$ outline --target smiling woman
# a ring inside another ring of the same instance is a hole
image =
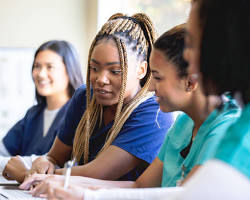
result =
[[[122,72],[119,55],[115,42],[112,40],[103,39],[98,43],[94,49],[91,57],[90,66],[91,73],[90,74],[90,79],[95,95],[97,102],[106,106],[116,105],[118,102],[121,85]],[[139,81],[142,77],[144,77],[147,71],[147,66],[144,61],[140,66],[140,62],[137,61],[135,56],[130,52],[127,53],[129,54],[128,61],[128,71],[126,89],[124,96],[124,103],[128,103],[138,92],[141,88]],[[105,87],[104,85],[110,85]]]
[[[69,100],[72,96],[76,88],[82,84],[82,79],[80,66],[76,52],[71,44],[65,41],[59,41],[55,40],[53,41],[49,41],[41,45],[36,51],[32,68],[32,77],[35,84],[37,105],[32,106],[26,113],[25,117],[18,122],[11,128],[3,139],[0,151],[0,156],[13,156],[18,155],[25,156],[29,156],[33,154],[40,155],[47,153],[53,143],[65,116]],[[6,158],[1,158],[1,168],[5,168],[5,173],[8,170],[11,162],[5,167],[6,161]]]
[[[109,42],[103,43],[98,44],[94,49],[91,57],[90,66],[90,79],[97,102],[104,105],[108,106],[117,104],[121,85],[121,69],[120,65],[119,54],[114,42],[111,39]]]
[[[89,51],[87,78],[87,83],[79,88],[72,99],[68,110],[66,119],[54,144],[47,156],[38,158],[34,163],[30,172],[63,174],[64,169],[55,169],[55,165],[63,166],[63,163],[71,157],[76,159],[78,166],[72,167],[72,175],[86,176],[90,177],[113,180],[134,180],[141,174],[157,155],[166,133],[168,129],[172,124],[173,120],[171,113],[166,113],[158,112],[159,108],[153,93],[148,91],[151,78],[151,73],[148,65],[149,57],[155,37],[154,28],[149,18],[145,14],[139,13],[130,17],[120,14],[113,15],[103,26],[93,41]]]
[[[56,53],[50,50],[45,50],[38,53],[34,62],[32,73],[33,79],[36,87],[37,93],[43,96],[47,97],[46,100],[48,105],[48,109],[51,110],[56,108],[58,106],[54,104],[58,104],[65,99],[69,94],[68,87],[69,83],[69,79],[67,73],[62,57]],[[55,103],[55,98],[61,100]]]
[[[189,65],[184,61],[183,56],[185,29],[184,23],[171,29],[159,37],[154,44],[152,52],[150,56],[150,68],[153,74],[152,84],[152,88],[157,94],[160,106],[165,111],[169,111],[180,110],[184,112],[178,117],[166,136],[164,142],[158,155],[149,167],[145,171],[135,182],[129,181],[109,181],[93,179],[82,177],[72,177],[72,182],[71,187],[66,192],[54,185],[54,181],[60,179],[56,176],[49,177],[33,191],[34,195],[45,193],[56,199],[98,199],[98,192],[89,193],[85,188],[109,188],[109,190],[103,190],[103,194],[102,199],[105,193],[105,199],[132,199],[163,199],[152,187],[170,187],[166,191],[166,195],[172,193],[170,188],[181,185],[184,182],[202,165],[213,156],[224,130],[237,119],[240,111],[234,101],[229,99],[221,104],[219,108],[214,102],[208,110],[207,105],[207,98],[203,93],[197,80],[190,76],[187,70]],[[144,193],[139,191],[127,190],[111,190],[110,187],[151,188]],[[32,181],[28,179],[21,187],[29,185]],[[40,176],[34,176],[35,179],[40,179]],[[172,191],[173,192],[178,192],[178,188]],[[179,93],[178,97],[175,93]]]

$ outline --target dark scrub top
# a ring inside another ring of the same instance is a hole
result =
[[[34,154],[39,155],[43,155],[49,151],[60,128],[64,122],[65,114],[66,116],[66,111],[69,105],[68,101],[58,112],[48,131],[47,135],[45,137],[43,136],[44,116],[44,111],[46,107],[46,104],[39,104],[32,107],[28,110],[24,118],[19,121],[11,128],[3,139],[3,143],[6,148],[11,155],[14,156],[16,155],[27,156]]]
[[[167,113],[159,112],[157,120],[160,126],[159,128],[156,122],[157,111],[160,107],[153,96],[140,104],[131,114],[124,124],[120,132],[112,144],[126,151],[140,159],[145,161],[146,165],[140,165],[118,180],[135,180],[156,157],[163,142],[165,135],[173,122],[173,117],[171,113]],[[86,108],[86,86],[82,85],[75,93],[70,102],[69,108],[66,115],[65,122],[58,136],[61,141],[66,144],[72,146],[76,128]],[[100,128],[95,130],[90,139],[89,150],[89,161],[94,160],[100,150],[103,146],[108,132],[114,123],[112,121],[107,125],[102,124]]]

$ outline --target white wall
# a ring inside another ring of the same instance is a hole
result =
[[[42,43],[48,40],[55,39],[64,39],[70,41],[77,49],[81,57],[81,61],[85,66],[88,50],[89,40],[92,35],[91,31],[95,31],[96,23],[94,16],[96,15],[96,0],[21,0],[0,0],[0,24],[1,28],[0,41],[0,47],[32,47],[37,48]],[[90,18],[86,15],[89,15],[93,18]]]
[[[28,87],[33,85],[31,77],[31,64],[33,56],[32,52],[44,42],[53,39],[61,39],[66,40],[72,43],[79,53],[82,65],[82,70],[85,77],[88,50],[91,42],[96,32],[97,22],[97,0],[0,0],[0,73],[4,74],[4,78],[0,75],[0,92],[1,96],[0,103],[0,139],[13,124],[24,115],[26,111],[34,102],[34,87]],[[17,82],[17,78],[24,81]],[[20,87],[25,87],[24,90],[20,90]],[[16,98],[20,101],[15,102]],[[18,72],[20,69],[22,73]]]

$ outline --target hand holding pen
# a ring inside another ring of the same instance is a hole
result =
[[[64,166],[65,170],[66,170],[65,173],[64,188],[65,189],[67,189],[69,182],[70,175],[71,173],[71,169],[74,164],[75,160],[74,158],[73,160],[67,161]]]

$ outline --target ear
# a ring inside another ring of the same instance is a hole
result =
[[[144,61],[140,63],[137,71],[137,78],[141,80],[142,79],[144,78],[147,72],[147,69],[148,65],[147,61]]]
[[[196,90],[196,89],[198,86],[198,79],[197,74],[191,74],[189,75],[188,75],[186,80],[185,83],[186,90],[187,92],[191,92],[195,90]]]

